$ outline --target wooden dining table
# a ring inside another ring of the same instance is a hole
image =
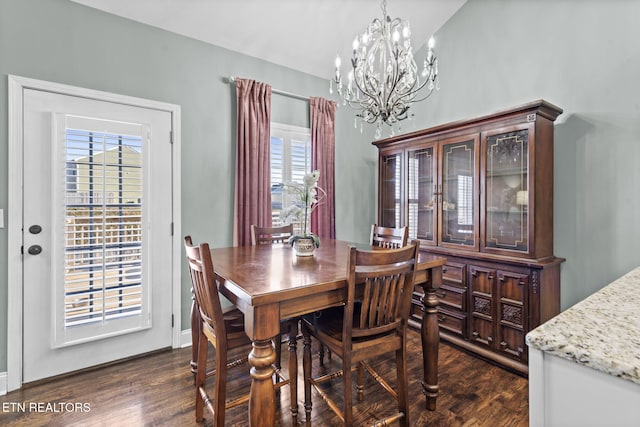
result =
[[[275,392],[273,385],[273,363],[276,359],[271,339],[280,334],[280,321],[346,303],[346,291],[348,247],[354,245],[362,249],[371,247],[366,245],[337,240],[323,239],[313,256],[305,257],[296,256],[295,251],[286,245],[278,246],[261,245],[218,248],[210,249],[215,271],[223,279],[218,290],[244,314],[246,332],[252,342],[252,348],[249,355],[250,373],[252,380],[249,403],[249,422],[252,427],[274,426],[276,417]],[[422,299],[424,312],[421,330],[424,367],[423,391],[426,397],[426,409],[435,410],[438,393],[437,370],[439,337],[437,315],[438,299],[435,292],[442,282],[442,268],[446,258],[420,253],[416,274],[416,284],[420,284],[425,292]]]

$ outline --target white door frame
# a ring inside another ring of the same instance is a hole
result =
[[[21,249],[23,238],[22,224],[23,214],[23,94],[25,89],[34,89],[152,109],[170,112],[172,119],[172,188],[173,232],[172,257],[172,312],[173,316],[172,347],[177,349],[181,343],[181,258],[182,254],[181,227],[181,149],[180,141],[181,107],[177,105],[61,84],[17,76],[9,74],[8,79],[8,219],[8,306],[7,337],[7,392],[22,387],[23,335],[23,286]]]

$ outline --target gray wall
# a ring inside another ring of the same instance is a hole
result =
[[[568,259],[562,268],[562,308],[567,308],[640,263],[640,193],[640,105],[637,79],[640,74],[640,2],[632,0],[537,0],[471,0],[436,34],[442,89],[425,102],[415,105],[416,129],[476,116],[543,98],[565,109],[556,125],[555,191],[554,198],[555,254]],[[289,92],[327,97],[327,81],[110,15],[63,0],[0,0],[0,100],[7,100],[7,73],[174,103],[182,106],[182,198],[183,231],[218,246],[231,244],[234,141],[234,92],[221,78],[232,75],[257,79]],[[363,135],[353,130],[353,112],[340,106],[336,125],[337,237],[348,240],[367,240],[370,223],[375,221],[376,151],[370,146],[372,131]],[[0,103],[0,207],[7,208],[7,120],[6,101]],[[299,124],[306,119],[305,103],[273,97],[273,119]],[[0,280],[0,372],[6,371],[6,280]],[[7,278],[7,228],[0,230],[0,277]],[[183,327],[188,327],[188,278],[183,271]],[[216,183],[202,195],[195,194],[202,182]]]
[[[64,0],[0,0],[0,208],[7,208],[7,74],[11,74],[177,104],[182,107],[182,234],[191,234],[197,241],[210,241],[215,246],[229,246],[232,242],[233,181],[235,150],[235,89],[223,81],[223,77],[234,76],[250,78],[270,83],[274,88],[297,94],[328,97],[328,81],[111,15]],[[375,219],[375,170],[376,152],[370,143],[372,134],[355,132],[352,126],[353,111],[341,106],[336,118],[336,196],[337,236],[342,239],[360,241],[368,239],[369,227]],[[0,229],[0,360],[0,372],[6,371],[7,297],[7,228]],[[308,126],[308,103],[274,94],[272,98],[272,119],[279,122]],[[190,288],[187,272],[182,271],[182,328],[189,328]],[[328,70],[333,61],[328,58]]]
[[[422,118],[419,128],[489,113],[543,98],[565,110],[555,125],[554,202],[555,255],[568,259],[562,266],[562,310],[569,307],[640,264],[640,69],[640,2],[633,0],[536,0],[469,0],[436,35],[442,87],[429,101],[415,106],[416,117]]]

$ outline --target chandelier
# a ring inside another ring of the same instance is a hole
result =
[[[428,51],[423,63],[423,67],[420,72],[413,56],[410,38],[411,34],[408,22],[399,18],[391,19],[387,14],[385,0],[381,4],[383,19],[374,19],[364,32],[353,40],[352,69],[349,71],[346,84],[343,83],[340,70],[341,60],[337,55],[335,62],[335,76],[331,81],[330,90],[333,94],[333,83],[335,83],[337,92],[343,99],[343,104],[347,104],[360,111],[356,114],[364,123],[377,124],[376,138],[380,138],[382,123],[389,125],[393,134],[393,126],[399,122],[412,116],[409,112],[412,103],[426,99],[434,89],[438,89],[438,62],[433,50],[435,42],[432,36],[428,43]]]

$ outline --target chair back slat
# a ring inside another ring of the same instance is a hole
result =
[[[350,248],[350,258],[348,276],[348,298],[345,310],[345,328],[350,328],[352,337],[356,338],[370,336],[392,331],[408,320],[414,280],[415,265],[417,261],[419,242],[415,239],[411,244],[400,249],[386,250],[358,251],[354,246]],[[356,286],[361,286],[362,290],[358,293],[360,311],[357,324],[352,323],[356,291]]]
[[[288,239],[293,235],[293,224],[287,224],[287,225],[275,227],[259,227],[255,225],[251,225],[251,237],[252,245],[271,245],[277,243],[287,243]]]
[[[188,267],[194,293],[201,317],[208,327],[211,332],[217,337],[225,337],[226,333],[223,315],[218,290],[219,276],[215,273],[211,257],[210,249],[208,243],[203,243],[198,246],[193,245],[190,236],[185,236],[185,249],[188,263]]]
[[[371,229],[370,244],[375,247],[390,249],[396,249],[407,245],[408,238],[408,227],[395,228],[379,226],[378,224],[373,224]]]

